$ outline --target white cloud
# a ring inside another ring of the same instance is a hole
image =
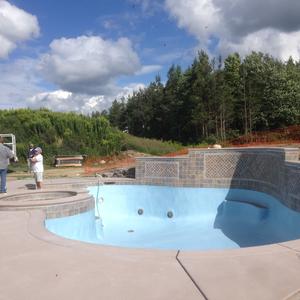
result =
[[[115,20],[111,19],[107,19],[103,20],[102,24],[105,29],[110,30],[115,29],[119,29],[119,26]]]
[[[299,20],[300,10],[300,2],[292,0],[283,1],[281,0],[226,0],[165,0],[166,8],[172,17],[176,19],[179,27],[185,29],[197,38],[201,48],[208,50],[213,39],[218,38],[220,41],[218,46],[220,51],[226,54],[233,51],[238,51],[243,55],[253,51],[259,51],[266,52],[285,60],[292,56],[299,61],[300,57],[300,51],[299,47],[300,35],[300,24]]]
[[[195,36],[200,39],[206,39],[210,36],[212,32],[219,31],[221,22],[219,13],[217,9],[212,0],[166,0],[166,7],[170,12],[172,16],[176,18],[177,21],[180,28],[188,29],[189,32]]]
[[[127,86],[123,87],[122,87],[114,99],[111,98],[112,101],[111,102],[115,99],[119,100],[120,99],[125,98],[127,100],[128,97],[132,96],[135,91],[140,91],[138,90],[146,88],[146,85],[142,83],[132,83]]]
[[[137,54],[132,50],[130,41],[125,38],[114,41],[105,41],[98,37],[84,37],[74,39],[64,39],[56,40],[51,43],[51,51],[36,59],[18,59],[13,62],[7,61],[0,64],[0,109],[7,108],[29,107],[34,108],[45,107],[57,111],[73,111],[83,113],[90,113],[95,110],[101,111],[110,107],[113,100],[131,95],[133,91],[146,87],[142,84],[134,83],[124,87],[118,86],[115,81],[121,75],[131,74],[135,76],[138,71],[142,74],[158,70],[161,66],[155,65],[141,66]],[[47,75],[48,81],[42,79],[41,74]],[[51,91],[53,83],[57,90]]]
[[[9,54],[12,51],[16,48],[18,43],[39,36],[39,27],[38,22],[36,17],[15,6],[4,0],[0,0],[0,58],[6,58]]]
[[[264,29],[259,31],[249,34],[239,42],[223,41],[220,42],[220,49],[226,53],[233,52],[238,50],[242,54],[247,54],[250,50],[260,51],[265,53],[269,53],[286,61],[291,55],[294,59],[299,60],[300,58],[300,32],[288,33],[281,32],[275,29]]]
[[[130,41],[126,38],[121,38],[116,41],[104,40],[100,37],[96,36],[82,36],[69,39],[63,38],[53,41],[50,45],[50,52],[42,57],[40,69],[47,79],[57,85],[62,89],[75,93],[95,95],[100,94],[107,94],[110,90],[114,80],[121,75],[132,75],[141,68],[138,56],[133,49]]]
[[[82,113],[87,113],[97,109],[100,105],[103,100],[103,96],[92,96],[74,94],[71,92],[60,90],[55,90],[57,91],[39,93],[29,98],[27,101],[28,106],[32,108],[39,108],[41,107],[50,109],[56,111],[72,111]]]
[[[140,75],[156,72],[162,69],[162,66],[160,65],[147,65],[143,66],[140,70],[135,73],[136,75]]]
[[[12,63],[1,63],[0,66],[0,108],[7,108],[24,107],[24,102],[26,98],[31,96],[42,91],[42,89],[40,86],[40,80],[37,73],[36,68],[36,61],[32,59],[19,59]]]
[[[27,99],[27,104],[29,107],[36,108],[44,107],[56,111],[72,111],[80,113],[86,114],[90,113],[94,111],[101,111],[109,108],[114,100],[117,99],[126,98],[133,94],[133,92],[145,87],[145,85],[140,83],[135,83],[122,88],[115,87],[114,92],[110,95],[98,95],[92,96],[84,94],[79,94],[66,91],[62,90],[58,90],[50,92],[45,92],[39,93]]]
[[[4,63],[0,64],[0,109],[17,108],[25,107],[36,108],[44,107],[56,111],[72,111],[86,114],[96,110],[101,111],[109,108],[115,99],[127,98],[135,92],[146,87],[141,83],[133,83],[121,88],[115,84],[107,85],[105,94],[90,95],[82,93],[77,93],[64,90],[58,90],[50,91],[44,85],[48,85],[40,79],[38,71],[36,69],[37,61],[33,59],[20,59],[12,63]]]

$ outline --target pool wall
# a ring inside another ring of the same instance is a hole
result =
[[[224,149],[190,149],[187,156],[170,158],[166,157],[143,157],[137,158],[136,171],[136,179],[139,184],[148,184],[178,186],[205,187],[226,188],[234,188],[247,189],[266,193],[275,197],[288,207],[296,211],[300,211],[300,173],[299,148],[226,148]]]
[[[23,191],[10,195],[5,195],[4,197],[0,197],[0,211],[8,211],[23,210],[27,211],[34,210],[43,210],[47,219],[65,217],[79,214],[94,209],[95,203],[94,198],[88,193],[86,189],[77,189],[77,191],[56,190],[28,191]]]

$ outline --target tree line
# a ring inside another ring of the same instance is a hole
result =
[[[127,99],[115,100],[107,113],[110,124],[122,130],[128,130],[130,134],[143,137],[177,141],[185,144],[220,141],[232,138],[242,134],[251,135],[252,131],[270,130],[300,123],[300,62],[296,62],[291,58],[285,62],[278,60],[267,54],[253,52],[242,59],[238,53],[231,54],[223,61],[221,57],[210,59],[205,51],[200,51],[190,66],[184,72],[179,65],[172,65],[168,72],[166,84],[162,83],[159,76],[145,88],[138,91]],[[106,114],[105,110],[102,114]]]
[[[73,113],[67,113],[55,112],[45,109],[34,110],[28,109],[18,109],[14,110],[0,110],[0,133],[11,133],[16,136],[17,144],[17,154],[19,158],[26,160],[29,142],[43,148],[43,153],[48,161],[52,160],[54,155],[80,154],[93,155],[110,155],[121,151],[123,143],[123,133],[110,125],[108,120],[104,117],[96,114],[89,116]]]

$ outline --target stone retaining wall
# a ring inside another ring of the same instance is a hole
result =
[[[277,198],[289,207],[300,212],[300,173],[299,152],[298,148],[226,148],[224,149],[190,149],[188,155],[183,157],[166,158],[160,157],[142,157],[137,159],[136,172],[136,178],[139,184],[153,184],[177,186],[206,187],[239,188],[248,189],[267,193]]]

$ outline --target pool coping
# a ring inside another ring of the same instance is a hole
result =
[[[0,211],[0,261],[0,299],[18,299],[22,298],[35,299],[71,298],[76,299],[100,299],[95,296],[94,289],[101,290],[102,299],[270,299],[298,299],[300,288],[300,240],[264,246],[239,249],[207,251],[192,251],[129,249],[118,247],[95,245],[66,239],[50,233],[43,225],[47,214],[41,210],[29,210],[25,211]],[[97,182],[95,178],[83,179],[70,179],[46,180],[47,191],[59,186],[76,186],[80,182]],[[8,182],[9,194],[24,192],[26,181]],[[127,184],[134,181],[111,179],[116,182]]]

